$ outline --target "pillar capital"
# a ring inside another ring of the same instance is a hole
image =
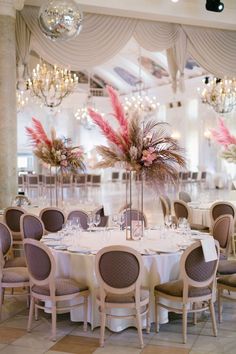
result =
[[[16,10],[20,11],[21,10],[23,9],[24,5],[24,0],[0,0],[0,15],[7,16],[15,17],[16,15]]]

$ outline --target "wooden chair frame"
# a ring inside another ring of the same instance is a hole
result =
[[[183,317],[182,320],[182,329],[183,343],[186,343],[187,339],[187,313],[194,313],[194,324],[197,324],[197,319],[196,314],[205,310],[209,308],[211,315],[214,336],[217,336],[217,330],[215,318],[215,314],[213,302],[214,300],[214,294],[216,275],[219,259],[219,245],[217,241],[215,241],[215,244],[218,256],[215,267],[214,271],[209,279],[205,281],[199,282],[189,278],[186,272],[185,267],[185,263],[187,258],[192,251],[197,248],[201,246],[201,242],[197,241],[186,249],[183,254],[180,261],[180,277],[183,281],[183,296],[179,297],[165,294],[164,292],[154,290],[155,302],[155,318],[156,332],[159,332],[159,328],[158,309],[159,306],[176,313],[181,313]],[[197,288],[210,287],[211,291],[210,295],[206,295],[195,297],[189,297],[188,294],[190,285]],[[173,306],[169,306],[161,302],[161,298],[169,300],[173,302],[177,302],[182,304],[182,309]],[[202,303],[201,307],[197,308],[196,303]],[[187,306],[189,303],[191,306],[189,309]]]
[[[71,294],[58,296],[55,294],[56,290],[55,284],[56,272],[56,263],[55,259],[53,255],[48,247],[39,241],[32,239],[27,238],[23,242],[24,246],[28,244],[36,246],[46,252],[50,260],[51,268],[49,276],[43,280],[39,280],[35,279],[31,272],[29,267],[28,267],[29,271],[30,287],[31,298],[29,315],[27,331],[31,332],[32,325],[32,321],[34,310],[36,321],[38,318],[38,309],[48,310],[46,311],[52,314],[52,340],[55,341],[56,339],[56,320],[57,312],[62,311],[68,311],[74,308],[83,306],[84,310],[84,331],[87,331],[87,320],[88,302],[89,290],[86,290]],[[71,300],[76,298],[82,298],[83,302],[79,304],[62,307],[57,308],[57,303],[61,301],[66,301]],[[48,285],[49,286],[50,294],[49,296],[41,294],[35,293],[32,289],[33,285],[43,286]],[[45,302],[50,300],[51,304],[51,307],[47,307],[46,305],[43,305],[39,302]],[[26,256],[26,261],[28,266],[27,257]]]
[[[135,318],[137,323],[137,327],[140,343],[142,349],[144,345],[143,342],[141,320],[141,316],[146,315],[146,330],[148,334],[150,331],[149,304],[149,298],[142,301],[140,298],[141,282],[143,274],[143,263],[141,255],[135,250],[129,247],[125,246],[116,246],[110,246],[103,248],[97,253],[95,261],[95,271],[99,286],[99,293],[100,297],[97,301],[101,317],[100,338],[100,346],[103,347],[104,345],[104,339],[106,318]],[[138,261],[139,265],[139,274],[137,279],[131,286],[123,288],[115,288],[108,285],[103,279],[100,273],[99,267],[99,263],[103,254],[113,251],[119,251],[126,252],[130,253],[134,255]],[[106,296],[108,293],[113,295],[126,295],[133,292],[135,300],[133,303],[116,303],[106,302]],[[118,308],[135,309],[135,314],[131,315],[127,315],[121,316],[113,315],[108,311],[114,308]],[[145,308],[141,313],[141,308],[145,306]]]

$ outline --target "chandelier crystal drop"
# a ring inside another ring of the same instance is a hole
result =
[[[154,114],[158,109],[160,105],[155,96],[149,96],[146,94],[142,95],[141,93],[137,94],[134,94],[130,97],[125,97],[124,106],[125,112],[130,113],[135,111],[139,111],[141,113],[145,116],[148,116]]]
[[[28,103],[29,102],[29,98],[27,96],[25,91],[21,90],[16,90],[16,103],[17,111],[18,113],[22,111]]]
[[[75,0],[47,0],[41,7],[39,11],[39,15],[38,20],[39,26],[43,34],[49,39],[53,41],[60,40],[70,40],[78,35],[82,27],[83,15]]]
[[[218,113],[230,113],[233,109],[236,104],[236,79],[226,79],[212,78],[206,77],[205,80],[206,87],[203,90],[201,94],[201,99],[203,103],[206,103],[213,107],[214,110]]]
[[[42,101],[44,105],[51,108],[58,107],[61,103],[64,98],[74,91],[78,83],[78,76],[74,73],[73,75],[70,70],[57,67],[55,64],[53,68],[43,63],[43,65],[37,65],[36,69],[34,69],[32,73],[32,77],[28,81],[28,86],[31,91],[32,95],[38,97]]]

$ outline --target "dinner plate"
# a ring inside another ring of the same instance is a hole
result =
[[[179,252],[179,248],[178,247],[164,248],[158,247],[154,247],[156,248],[148,249],[152,252],[161,253],[165,253],[167,254]]]
[[[81,247],[79,246],[70,246],[66,249],[70,252],[72,252],[84,254],[88,254],[92,252],[90,249]]]
[[[194,235],[193,238],[195,240],[201,240],[209,238],[209,234],[200,234],[198,235]]]
[[[61,245],[61,242],[60,241],[52,240],[46,240],[42,242],[45,242],[43,243],[50,247],[53,247]]]
[[[50,234],[43,236],[42,240],[58,240],[59,236],[56,234]]]
[[[67,250],[68,246],[64,245],[58,245],[53,248],[56,250]]]

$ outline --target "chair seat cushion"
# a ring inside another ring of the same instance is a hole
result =
[[[17,267],[25,267],[27,266],[26,263],[25,257],[15,257],[15,258],[7,260],[5,263],[4,268]]]
[[[223,275],[232,274],[236,273],[236,261],[222,260],[220,260],[219,263],[217,271],[219,275],[220,274]]]
[[[183,295],[183,281],[181,280],[176,280],[178,281],[165,282],[167,283],[160,284],[155,286],[154,290],[165,294],[168,295],[176,297],[182,297]],[[189,287],[189,292],[188,296],[190,297],[194,297],[203,296],[211,294],[211,289],[207,287],[201,288]]]
[[[3,274],[2,278],[2,282],[9,283],[16,283],[25,282],[29,281],[29,277],[27,268],[25,267],[12,267],[10,268],[3,268],[2,272]]]
[[[127,294],[123,295],[117,294],[108,294],[105,299],[105,302],[110,303],[124,303],[133,303],[135,302],[135,298],[133,293],[131,294]],[[149,290],[143,289],[141,289],[140,294],[140,300],[141,302],[149,299]],[[98,288],[96,291],[96,297],[99,302],[100,300],[100,293]]]
[[[221,284],[232,287],[236,287],[236,274],[231,274],[233,275],[224,275],[220,277],[217,281],[220,285]]]
[[[56,292],[56,296],[61,296],[73,294],[86,290],[88,290],[88,288],[86,285],[79,283],[72,279],[68,278],[56,278],[55,281]],[[32,290],[34,292],[41,295],[50,296],[50,292],[49,287],[48,285],[43,286],[33,285]]]

